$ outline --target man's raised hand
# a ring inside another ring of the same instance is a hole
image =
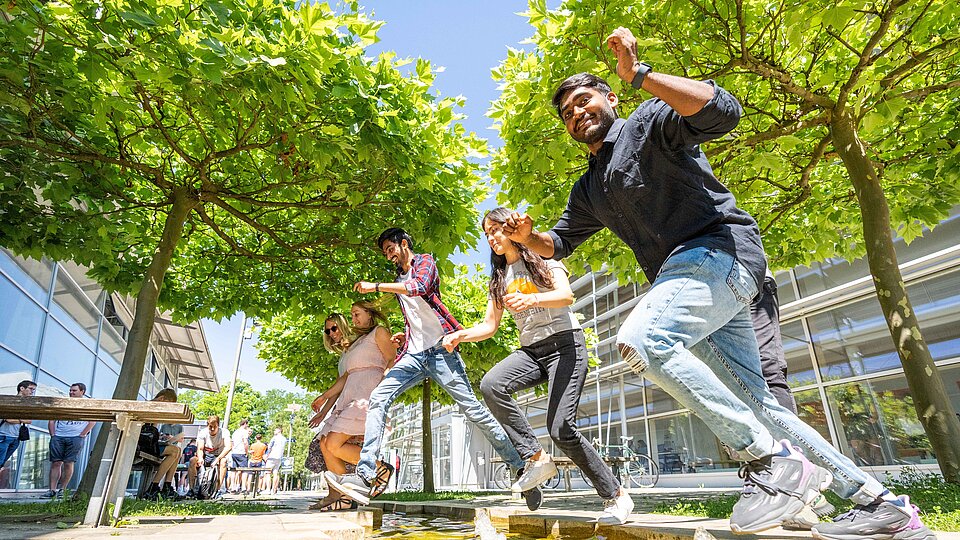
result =
[[[626,83],[632,83],[638,69],[638,65],[637,40],[629,29],[622,27],[617,27],[606,40],[607,45],[615,54],[617,58],[617,65],[616,69],[618,77]]]
[[[512,212],[503,225],[502,231],[512,242],[522,244],[528,243],[533,231],[533,221],[531,217],[525,213]]]

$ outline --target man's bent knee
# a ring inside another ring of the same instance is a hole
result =
[[[648,359],[634,347],[625,343],[616,343],[622,358],[631,370],[637,374],[643,374],[649,365]]]

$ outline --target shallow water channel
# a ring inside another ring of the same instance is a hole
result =
[[[425,515],[410,515],[393,513],[383,515],[381,530],[376,531],[371,538],[385,539],[424,540],[471,539],[488,540],[537,540],[540,538],[495,529],[488,521],[484,523],[477,523],[452,520],[448,518]]]

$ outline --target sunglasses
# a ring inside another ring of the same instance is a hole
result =
[[[337,331],[338,330],[338,326],[337,325],[333,325],[333,326],[324,329],[324,334],[328,336],[333,332]]]

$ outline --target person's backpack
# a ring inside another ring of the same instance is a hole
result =
[[[144,424],[141,429],[138,441],[138,451],[144,452],[155,456],[159,456],[162,454],[159,443],[160,439],[160,433],[157,427],[153,424]]]

